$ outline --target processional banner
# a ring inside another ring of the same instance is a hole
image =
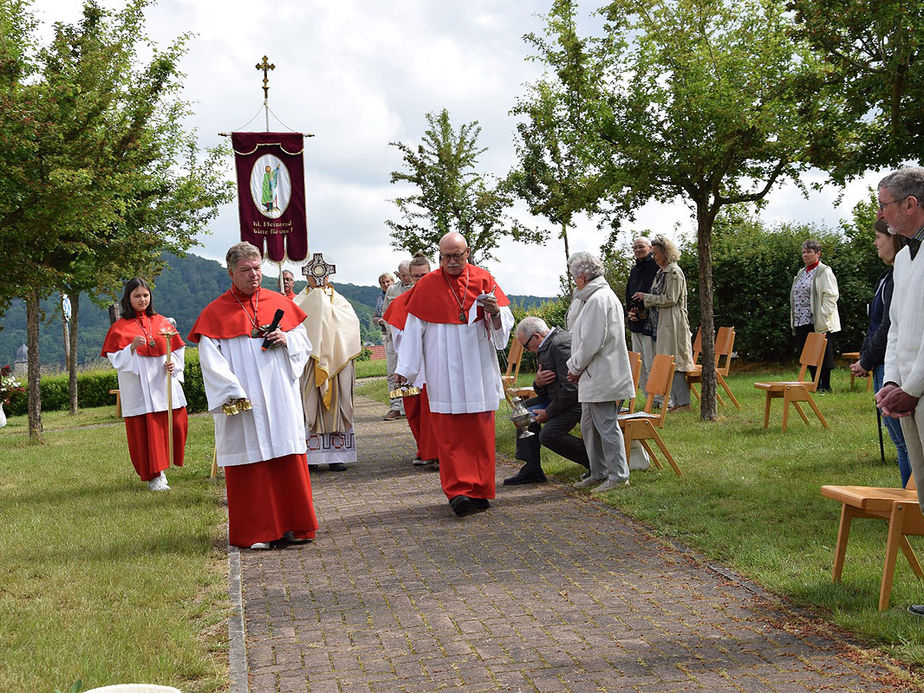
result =
[[[304,142],[302,133],[235,132],[231,134],[237,176],[241,240],[250,242],[260,249],[264,257],[276,262],[285,260],[300,261],[306,258],[308,249],[303,160]]]

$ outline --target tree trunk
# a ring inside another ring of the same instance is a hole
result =
[[[68,339],[70,346],[69,350],[70,356],[68,360],[70,410],[71,415],[77,415],[78,409],[77,351],[78,326],[79,308],[79,291],[74,293],[71,301],[72,313],[70,322]]]
[[[705,201],[697,201],[697,235],[702,347],[701,359],[702,367],[701,398],[701,420],[710,421],[717,419],[715,359],[715,331],[714,324],[711,238],[713,223],[717,210],[708,207]]]
[[[68,332],[68,323],[69,321],[64,310],[64,300],[66,295],[63,291],[59,293],[61,307],[62,329],[65,358],[65,364],[69,371],[71,353]]]
[[[568,261],[570,254],[568,236],[568,221],[563,221],[561,234],[564,244],[566,263],[566,270],[565,274],[568,283],[569,293],[573,293],[574,288],[568,265]]]
[[[39,291],[33,288],[29,291],[26,301],[27,326],[28,370],[27,382],[28,404],[28,422],[30,443],[35,444],[41,443],[43,430],[41,419],[40,379],[39,336],[40,314]]]

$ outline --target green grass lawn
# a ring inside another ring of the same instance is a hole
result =
[[[213,428],[211,417],[191,417],[185,468],[167,471],[172,491],[151,494],[134,472],[127,454],[124,425],[114,417],[114,407],[103,407],[72,417],[60,411],[42,415],[46,431],[43,445],[29,446],[25,433],[25,417],[13,417],[0,434],[0,676],[1,691],[68,691],[78,679],[85,689],[114,683],[145,682],[175,686],[185,692],[228,690],[227,623],[228,614],[225,515],[221,485],[209,481]]]
[[[879,521],[854,521],[841,583],[831,583],[831,571],[841,505],[819,495],[822,484],[896,486],[900,484],[894,448],[885,433],[886,465],[880,462],[875,408],[862,380],[850,391],[846,368],[837,369],[832,377],[834,392],[814,398],[831,426],[826,431],[807,408],[808,426],[791,410],[788,433],[781,432],[781,400],[774,401],[769,429],[763,430],[764,393],[752,387],[755,380],[795,379],[796,371],[771,374],[765,372],[733,375],[727,381],[743,407],[740,412],[731,405],[720,407],[718,421],[707,423],[700,421],[694,398],[695,411],[670,414],[661,435],[685,475],[680,479],[670,467],[632,473],[630,487],[606,495],[606,502],[647,525],[659,535],[679,541],[843,627],[879,644],[896,657],[924,665],[924,622],[906,612],[908,603],[924,603],[924,581],[918,581],[902,555],[898,557],[889,611],[876,611],[886,540],[886,523]],[[564,483],[578,480],[582,468],[542,449],[544,471]],[[509,410],[504,403],[497,417],[498,452],[512,460],[514,453],[514,427],[508,420]],[[361,387],[359,392],[384,401],[384,387],[374,382]],[[912,544],[920,555],[924,542],[911,537]],[[531,385],[532,375],[521,374],[520,385]]]
[[[358,361],[354,361],[356,372],[356,378],[362,378],[373,377],[386,375],[386,359],[378,359],[380,360]]]

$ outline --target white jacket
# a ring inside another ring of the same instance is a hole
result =
[[[823,263],[819,263],[812,280],[811,299],[812,316],[814,325],[814,331],[824,333],[841,331],[841,326],[837,306],[839,292],[836,278],[831,268]],[[795,286],[800,277],[806,273],[804,267],[799,270],[794,280],[790,297],[790,319],[792,331],[795,335],[794,316],[794,294]]]
[[[572,334],[572,355],[566,363],[570,372],[581,376],[578,382],[578,402],[604,402],[630,399],[635,393],[625,339],[625,331],[622,305],[602,275],[592,280],[575,293],[567,318],[568,328]]]
[[[894,288],[890,310],[891,325],[889,329],[884,372],[884,382],[892,382],[900,386],[905,393],[918,397],[924,395],[924,303],[924,252],[919,251],[912,262],[910,251],[906,246],[895,257]]]

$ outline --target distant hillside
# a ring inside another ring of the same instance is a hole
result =
[[[185,257],[169,256],[168,266],[154,282],[154,306],[158,313],[175,318],[181,335],[186,335],[204,306],[229,287],[227,270],[218,262],[190,254]],[[100,347],[109,325],[108,310],[92,303],[87,295],[81,293],[80,302],[78,346],[77,355],[79,364],[84,364],[98,359]],[[42,303],[44,318],[40,332],[40,356],[43,367],[64,366],[63,336],[60,306],[56,296]],[[381,332],[371,324],[375,303],[380,292],[377,286],[361,286],[333,281],[333,285],[353,306],[360,321],[363,343],[376,343],[381,341]],[[23,301],[14,301],[8,311],[0,317],[0,365],[12,364],[17,349],[26,342],[25,307]],[[550,299],[528,296],[511,296],[511,300],[527,308],[536,306]],[[276,291],[278,285],[276,277],[264,277],[263,286]],[[295,290],[299,291],[305,287],[305,281],[296,281]]]

